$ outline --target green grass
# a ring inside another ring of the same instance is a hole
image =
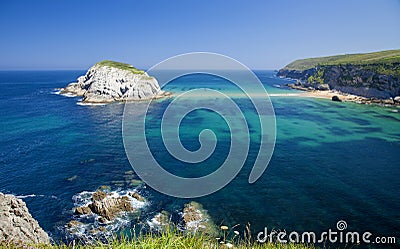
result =
[[[144,74],[145,72],[136,68],[129,64],[118,62],[113,61],[109,60],[104,60],[97,63],[96,64],[96,65],[103,66],[107,66],[116,68],[124,70],[127,70],[135,74]]]
[[[343,65],[362,65],[384,73],[392,73],[391,67],[395,66],[400,63],[400,50],[389,50],[385,51],[375,52],[370,53],[354,54],[349,54],[333,56],[314,58],[312,58],[297,60],[287,65],[284,69],[291,70],[297,70],[301,71],[316,67],[322,66]],[[383,69],[375,68],[379,64]],[[396,70],[400,70],[398,66]]]
[[[247,248],[262,249],[307,249],[314,248],[313,246],[309,246],[302,244],[290,244],[268,243],[263,244],[256,242],[250,242],[253,240],[247,239],[240,239],[233,236],[228,237],[225,233],[220,240],[225,240],[223,244],[217,241],[217,239],[200,233],[196,234],[184,234],[181,232],[174,230],[169,230],[156,234],[150,234],[138,236],[134,236],[131,240],[125,237],[119,238],[114,238],[108,243],[95,242],[93,245],[86,245],[71,243],[67,245],[66,244],[54,245],[34,245],[33,248],[52,249],[67,249],[72,248],[81,249],[85,248],[96,249],[106,248],[121,249],[147,249],[164,248],[187,249],[191,248],[196,249],[219,248],[234,248],[243,249]],[[22,248],[19,246],[7,245],[3,248]],[[232,247],[227,246],[228,243],[232,244]]]

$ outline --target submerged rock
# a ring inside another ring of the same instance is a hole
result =
[[[201,232],[212,235],[216,235],[218,233],[215,225],[211,219],[207,212],[202,205],[193,201],[185,205],[182,215],[184,230],[194,233],[197,232]]]
[[[38,223],[31,215],[28,210],[25,203],[21,200],[12,195],[5,195],[2,193],[0,193],[0,244],[49,244],[50,240],[48,234],[40,227]]]
[[[147,224],[151,227],[149,228],[155,229],[159,231],[163,230],[167,227],[169,227],[173,225],[173,224],[171,221],[171,214],[168,212],[164,210],[155,215],[152,219],[147,221]]]
[[[71,83],[60,91],[61,94],[72,94],[78,96],[83,96],[82,102],[89,103],[108,103],[118,101],[131,101],[144,100],[166,96],[170,94],[161,90],[157,81],[154,77],[148,75],[145,71],[139,70],[128,64],[110,61],[102,61],[91,67],[84,76],[79,77],[77,82]]]
[[[144,198],[136,192],[130,192],[129,195],[134,198],[138,200],[139,201],[144,201]]]
[[[75,220],[72,220],[65,225],[69,228],[71,228],[83,225],[83,223]]]

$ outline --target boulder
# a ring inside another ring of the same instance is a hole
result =
[[[66,224],[66,227],[69,228],[74,228],[82,225],[84,224],[80,222],[75,220],[72,220]]]
[[[124,211],[133,211],[134,209],[131,204],[129,198],[126,196],[116,196],[106,193],[102,191],[98,190],[93,194],[92,199],[92,203],[89,204],[89,207],[93,213],[97,214],[105,218],[110,221],[110,220],[114,219],[117,214]]]
[[[330,88],[328,84],[318,84],[316,87],[317,90],[326,91],[330,90]]]
[[[342,102],[342,101],[337,95],[333,95],[335,96],[332,96],[332,101],[338,102]]]
[[[139,201],[144,201],[144,198],[142,196],[135,192],[130,192],[129,195],[134,198],[138,200]]]
[[[75,214],[80,215],[90,214],[92,213],[91,209],[87,206],[83,206],[81,207],[77,207],[75,210]]]
[[[21,200],[12,195],[5,195],[2,193],[0,193],[0,245],[5,244],[21,245],[26,244],[50,244],[50,240],[48,234],[40,227],[38,223],[31,215],[28,210],[25,203]]]

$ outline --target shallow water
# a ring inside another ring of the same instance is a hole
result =
[[[337,220],[345,220],[352,231],[369,231],[375,234],[400,236],[400,167],[400,113],[392,112],[393,107],[368,106],[351,103],[339,103],[321,99],[289,97],[271,97],[277,120],[277,139],[273,157],[264,175],[254,184],[248,184],[248,177],[258,151],[260,138],[259,123],[249,100],[236,95],[237,89],[224,80],[215,77],[198,74],[178,78],[164,89],[178,93],[199,87],[206,87],[230,93],[248,119],[251,136],[250,152],[244,167],[235,180],[218,192],[194,200],[204,205],[216,224],[250,224],[255,233],[265,227],[301,231],[322,231],[335,228]],[[2,133],[0,147],[0,191],[24,197],[30,211],[44,229],[52,234],[56,241],[64,236],[59,228],[72,219],[73,196],[83,191],[93,191],[103,184],[122,190],[129,187],[124,184],[125,172],[132,169],[125,154],[121,133],[123,104],[114,104],[99,106],[82,106],[77,104],[78,98],[69,98],[55,94],[55,89],[75,80],[83,71],[16,71],[12,72],[0,72],[0,124]],[[183,145],[192,150],[199,148],[198,135],[201,130],[207,128],[213,129],[219,139],[215,152],[208,160],[191,167],[173,158],[168,154],[159,138],[160,132],[157,127],[162,110],[172,100],[160,100],[153,104],[148,119],[150,125],[147,131],[150,146],[156,158],[162,159],[165,168],[178,175],[190,177],[205,175],[216,169],[223,161],[229,148],[229,130],[223,119],[212,112],[202,110],[191,113],[181,124],[181,136]],[[143,220],[162,210],[175,211],[190,200],[168,197],[145,187],[139,191],[150,201],[144,210]],[[274,77],[273,71],[255,71],[269,93],[291,93],[295,91],[283,87],[288,81]]]

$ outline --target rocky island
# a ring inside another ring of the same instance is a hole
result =
[[[296,84],[288,84],[288,86],[296,89],[308,91],[331,91],[348,95],[353,95],[347,100],[363,103],[391,104],[396,105],[400,104],[400,50],[391,50],[378,52],[361,54],[350,54],[297,60],[280,69],[276,76],[287,78],[297,79]]]
[[[162,91],[156,79],[145,72],[134,67],[132,65],[113,61],[106,60],[97,63],[88,70],[85,75],[78,78],[77,82],[71,83],[64,88],[61,89],[60,93],[75,96],[83,96],[82,103],[109,103],[119,101],[131,101],[146,100],[168,96],[170,93]]]

